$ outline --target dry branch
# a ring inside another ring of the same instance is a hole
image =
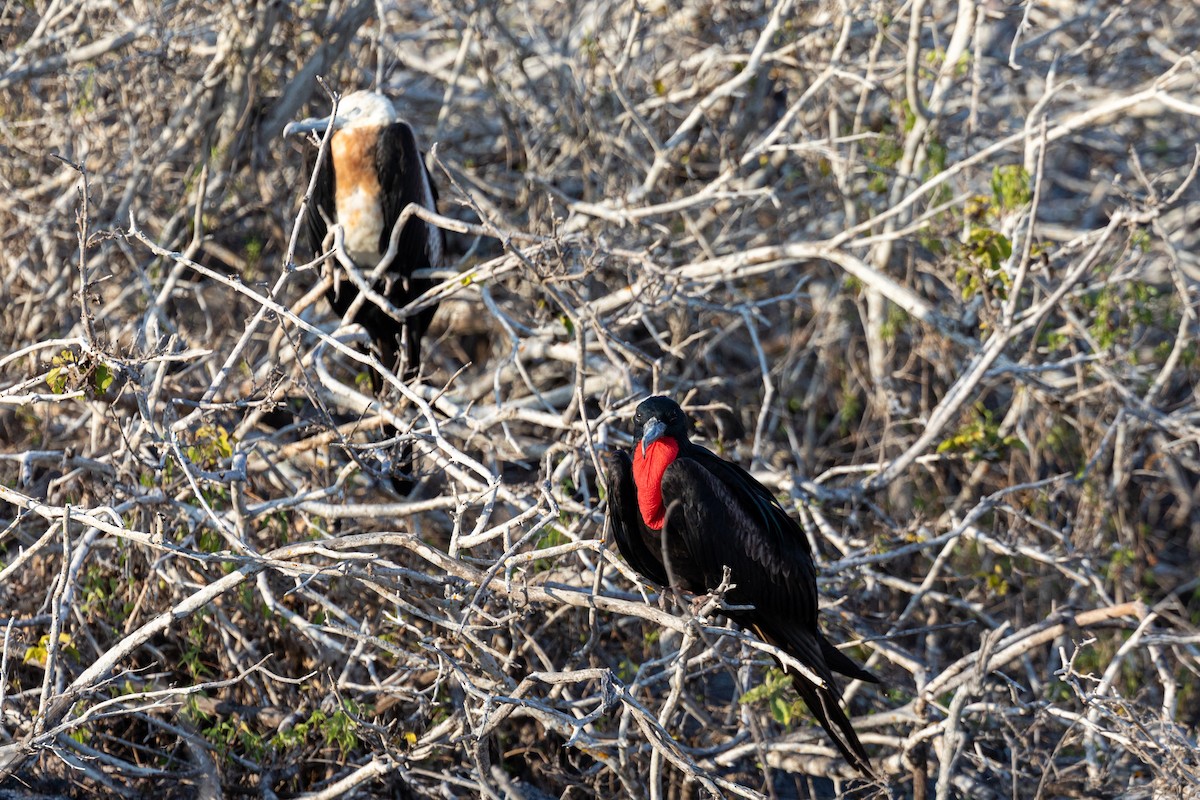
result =
[[[1197,355],[1199,69],[1193,54],[1200,13],[1188,3],[930,0],[907,3],[684,2],[243,4],[182,2],[165,14],[140,4],[49,1],[0,10],[0,303],[0,643],[0,788],[110,795],[665,797],[1194,796],[1200,789],[1196,754],[1200,473]],[[698,421],[697,435],[752,471],[794,509],[821,566],[822,624],[884,681],[844,687],[846,704],[884,780],[858,783],[769,669],[778,652],[720,617],[720,593],[694,603],[642,584],[605,542],[600,450],[629,445],[626,418],[648,392],[670,392]],[[406,211],[446,230],[451,256],[424,297],[397,309],[346,256],[335,229],[325,255],[299,246],[300,202],[313,178],[282,125],[329,102],[316,77],[338,92],[377,87],[394,95],[432,150],[442,212]],[[335,264],[364,298],[398,319],[439,303],[418,381],[402,382],[369,352],[362,330],[333,318],[322,296]],[[412,444],[423,480],[414,496],[395,497],[386,478],[397,443]],[[387,377],[378,396],[361,379],[370,369]]]

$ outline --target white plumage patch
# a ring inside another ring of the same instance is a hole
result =
[[[370,268],[380,261],[380,245],[383,228],[382,190],[375,167],[374,154],[380,128],[363,126],[344,129],[334,134],[330,146],[336,179],[335,196],[337,220],[345,230],[345,250],[361,268]]]

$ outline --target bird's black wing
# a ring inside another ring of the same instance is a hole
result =
[[[817,625],[818,606],[815,569],[806,537],[803,532],[766,488],[738,465],[724,460],[696,445],[691,446],[689,456],[701,455],[696,460],[742,500],[742,504],[751,518],[761,523],[759,545],[766,553],[777,554],[799,566],[799,572],[812,578],[787,599],[790,609],[798,615],[777,617],[785,620],[796,630],[814,631],[826,664],[834,671],[855,679],[878,683],[879,679],[836,648],[820,634]],[[780,630],[775,638],[783,641],[783,646],[790,651],[800,649],[796,634],[788,630]]]
[[[629,565],[645,578],[663,587],[669,583],[660,553],[655,553],[644,540],[630,455],[620,450],[610,450],[601,455],[606,477],[609,526],[619,551]]]
[[[400,121],[385,127],[378,137],[376,157],[380,183],[383,189],[382,208],[384,227],[381,233],[380,254],[385,253],[389,244],[393,226],[405,207],[412,202],[437,212],[437,194],[426,168],[413,130],[406,122]],[[413,271],[438,266],[445,250],[444,231],[414,216],[405,225],[400,235],[396,256],[389,268],[392,278],[388,285],[386,296],[395,307],[403,308],[435,284],[429,278],[409,279]],[[406,354],[405,379],[418,374],[420,362],[420,342],[436,311],[434,304],[405,320]],[[393,337],[382,346],[386,357]]]
[[[408,203],[414,203],[437,212],[437,193],[426,167],[413,130],[407,122],[399,121],[386,126],[378,137],[376,160],[380,183],[383,191],[382,211],[385,224],[381,236],[379,253],[386,252],[392,232],[391,227]],[[437,266],[444,251],[444,235],[440,229],[414,217],[405,226],[401,234],[396,258],[390,270],[394,273],[407,276],[414,270]]]
[[[872,774],[867,754],[839,703],[839,691],[830,670],[829,657],[834,659],[833,666],[849,668],[870,678],[874,677],[830,645],[817,628],[816,572],[806,544],[780,536],[764,520],[761,493],[748,491],[745,480],[762,487],[743,471],[744,479],[732,480],[729,470],[714,475],[708,465],[684,456],[667,467],[663,479],[663,494],[671,500],[663,535],[682,538],[696,567],[702,572],[708,589],[717,588],[727,565],[734,587],[725,598],[734,605],[753,605],[755,610],[731,612],[731,618],[809,667],[825,684],[819,687],[796,671],[792,680],[798,692],[845,759],[870,778]]]
[[[332,158],[327,156],[323,161],[306,210],[305,219],[305,233],[308,244],[314,257],[321,255],[323,243],[328,229],[326,217],[332,221],[336,218],[335,193],[335,172]],[[310,177],[316,165],[318,151],[308,147],[305,158],[305,175]]]
[[[811,552],[803,532],[782,506],[774,494],[738,464],[724,459],[699,445],[689,442],[686,450],[680,453],[695,460],[730,488],[741,501],[753,504],[753,514],[761,522],[763,533],[773,539],[779,541],[779,546],[800,548],[811,561]]]
[[[730,603],[751,604],[765,614],[790,620],[815,631],[818,609],[815,566],[802,532],[763,486],[738,467],[694,445],[667,468],[663,478],[663,494],[668,501],[680,500],[686,526],[669,534],[681,536],[712,589],[720,582],[723,566],[730,566],[732,579],[738,586],[729,596]],[[694,458],[698,451],[709,458]]]

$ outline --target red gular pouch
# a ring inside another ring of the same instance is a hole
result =
[[[665,470],[677,458],[679,451],[679,444],[672,437],[664,436],[651,443],[649,448],[644,448],[640,441],[635,447],[633,461],[633,474],[636,487],[639,507],[643,520],[648,527],[654,530],[662,530],[665,520],[665,508],[662,492],[662,480]]]

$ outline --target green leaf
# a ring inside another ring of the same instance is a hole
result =
[[[60,353],[52,358],[53,367],[47,375],[47,383],[54,394],[62,394],[68,390],[68,382],[76,363],[75,356],[71,350],[63,349]]]
[[[1009,165],[1001,166],[997,165],[994,169],[991,182],[994,200],[1000,208],[1008,210],[1019,208],[1029,203],[1032,197],[1030,174],[1020,165]]]
[[[785,700],[782,694],[777,694],[769,699],[769,705],[773,718],[782,725],[789,725],[791,720],[791,704]]]
[[[55,367],[48,372],[47,379],[47,383],[52,393],[58,395],[63,394],[66,388],[66,376],[61,368]]]
[[[102,395],[112,384],[114,377],[110,369],[105,364],[99,364],[94,372],[92,382],[95,395]]]

